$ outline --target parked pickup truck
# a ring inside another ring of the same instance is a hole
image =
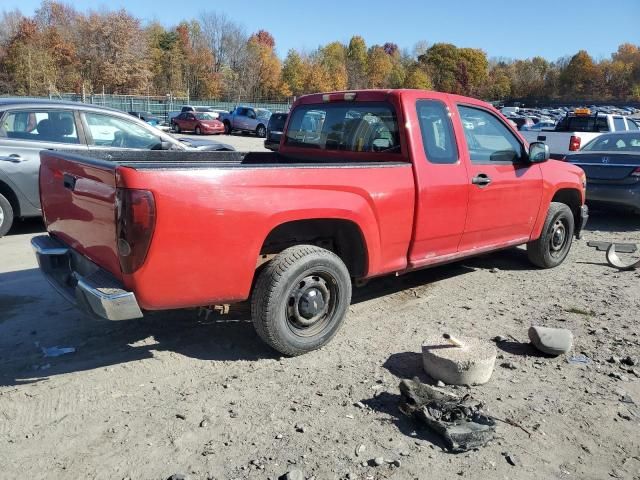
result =
[[[549,161],[548,147],[540,142],[528,145],[493,106],[470,98],[420,90],[374,90],[310,95],[298,98],[286,123],[280,152],[229,153],[156,151],[90,152],[86,154],[42,151],[40,184],[47,234],[32,239],[42,273],[64,297],[95,316],[116,321],[139,317],[146,311],[251,301],[253,323],[261,338],[284,355],[297,355],[323,346],[338,332],[351,301],[352,282],[388,274],[399,274],[519,245],[526,245],[530,262],[544,269],[562,264],[587,218],[583,170],[569,163]]]
[[[230,135],[233,131],[254,132],[258,137],[263,138],[266,136],[266,129],[271,113],[269,110],[242,106],[238,106],[237,108],[228,114],[221,114],[219,120],[223,122],[225,126],[225,133]]]
[[[633,130],[638,130],[638,126],[631,120],[621,115],[601,114],[591,114],[590,109],[576,109],[575,113],[567,114],[553,129],[538,131],[521,131],[521,133],[528,142],[542,141],[550,147],[551,158],[562,159],[568,154],[579,150],[590,141],[603,133]]]

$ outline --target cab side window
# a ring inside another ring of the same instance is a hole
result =
[[[496,117],[487,111],[482,109],[459,105],[458,109],[469,152],[471,162],[478,164],[505,163],[517,163],[523,160],[524,156],[523,146],[513,133]]]
[[[418,100],[416,104],[417,115],[419,120],[425,154],[428,161],[435,164],[454,164],[458,162],[458,152],[454,134],[448,109],[442,102],[433,100]]]
[[[22,111],[11,111],[6,114],[3,120],[0,130],[0,136],[18,140],[49,142],[71,144],[78,144],[79,140],[74,115],[72,111],[59,110],[26,110]]]

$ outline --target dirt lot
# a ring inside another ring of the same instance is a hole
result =
[[[640,367],[607,362],[610,357],[640,357],[638,314],[640,303],[639,272],[616,272],[606,265],[603,253],[586,247],[586,239],[640,242],[640,218],[607,212],[594,214],[585,239],[575,244],[567,262],[553,271],[532,270],[520,248],[397,278],[382,278],[357,291],[345,326],[327,348],[298,358],[281,358],[261,343],[242,309],[226,317],[198,317],[195,311],[151,314],[141,320],[117,323],[87,321],[49,288],[39,274],[27,241],[43,230],[39,222],[27,222],[0,242],[0,478],[47,479],[164,479],[179,472],[191,479],[276,478],[293,469],[302,470],[306,478],[407,479],[473,478],[564,479],[640,478]],[[500,344],[498,364],[511,362],[515,369],[497,367],[489,384],[469,389],[497,417],[514,420],[532,434],[499,422],[498,439],[479,451],[456,455],[444,452],[437,438],[398,412],[398,380],[418,375],[424,382],[419,353],[422,339],[429,333],[447,330],[489,339],[500,334],[514,339]],[[575,335],[574,352],[558,358],[540,357],[527,343],[526,330],[532,323],[570,328]],[[54,358],[44,358],[39,347],[74,346],[77,352]],[[362,466],[375,457],[400,461],[400,465]],[[582,354],[590,359],[587,365],[569,363],[570,357]],[[515,467],[508,463],[503,451],[515,458]],[[367,448],[357,457],[354,450],[361,444]]]

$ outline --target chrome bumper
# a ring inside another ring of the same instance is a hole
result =
[[[133,292],[126,291],[118,280],[97,265],[56,239],[47,235],[43,235],[32,238],[31,243],[36,255],[41,272],[57,292],[62,295],[65,299],[86,313],[108,320],[124,320],[138,318],[143,316]]]

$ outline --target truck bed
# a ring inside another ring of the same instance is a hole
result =
[[[129,291],[135,291],[140,308],[151,310],[237,302],[248,298],[255,270],[265,241],[273,230],[289,223],[310,218],[347,220],[358,226],[363,238],[371,239],[364,277],[406,269],[407,250],[412,234],[415,194],[412,164],[405,161],[326,161],[311,154],[298,158],[274,153],[147,151],[122,151],[92,152],[89,156],[63,151],[42,151],[40,182],[47,229],[53,237],[107,271]],[[118,195],[129,190],[148,192],[153,198],[153,233],[144,264],[130,274],[123,271],[116,226],[119,206]]]

